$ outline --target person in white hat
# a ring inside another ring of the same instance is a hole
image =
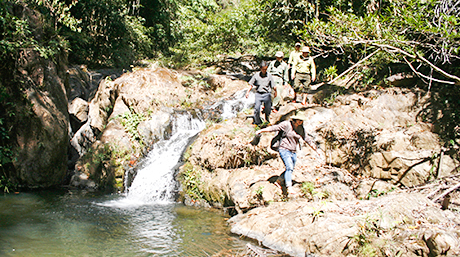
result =
[[[293,67],[291,71],[292,75],[291,76],[294,81],[294,90],[296,94],[301,94],[302,98],[302,104],[304,105],[306,104],[307,94],[310,88],[311,82],[314,82],[316,79],[316,67],[313,59],[310,55],[310,47],[304,46],[301,50],[302,54],[295,61]]]
[[[297,144],[299,144],[301,139],[305,141],[309,146],[319,154],[316,145],[310,137],[306,135],[304,130],[303,123],[307,118],[303,114],[298,114],[293,116],[288,120],[282,122],[276,125],[273,125],[257,131],[256,135],[267,132],[283,131],[283,133],[279,145],[278,151],[283,162],[285,166],[285,171],[279,176],[281,177],[284,175],[285,184],[287,189],[288,196],[293,197],[292,186],[292,175],[296,161],[296,154]],[[279,183],[279,179],[278,179],[276,183]],[[281,187],[279,184],[277,186]]]
[[[301,54],[300,47],[301,49],[301,44],[300,42],[296,42],[294,47],[296,48],[290,53],[290,54],[288,62],[288,66],[291,67],[294,63],[296,58],[298,58]]]
[[[267,71],[272,75],[275,82],[275,86],[274,95],[272,106],[275,112],[280,106],[285,104],[287,98],[289,98],[290,91],[288,90],[291,89],[292,91],[292,98],[293,96],[293,91],[289,84],[289,80],[288,67],[287,63],[283,61],[284,53],[281,51],[277,51],[275,55],[276,59],[269,64]]]

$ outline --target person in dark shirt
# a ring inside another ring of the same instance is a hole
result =
[[[255,96],[254,119],[253,124],[259,125],[263,123],[262,122],[260,117],[260,113],[262,102],[264,105],[264,110],[266,123],[270,123],[269,118],[271,111],[272,107],[271,90],[275,87],[275,83],[273,78],[271,74],[267,72],[268,65],[266,61],[262,61],[260,67],[260,71],[255,73],[252,77],[249,82],[250,86],[246,94],[246,99],[249,95],[249,93],[254,86],[256,91]]]

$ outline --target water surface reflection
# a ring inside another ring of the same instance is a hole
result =
[[[174,203],[138,205],[119,204],[127,198],[120,195],[102,195],[95,193],[76,191],[42,191],[31,193],[21,193],[17,195],[6,195],[0,196],[0,256],[208,256],[225,249],[238,249],[244,247],[245,242],[236,237],[231,235],[225,221],[226,216],[219,212],[189,207]]]

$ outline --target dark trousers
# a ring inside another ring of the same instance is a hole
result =
[[[260,93],[256,92],[255,97],[255,103],[254,120],[254,124],[258,124],[257,125],[262,123],[260,116],[260,111],[262,103],[264,104],[265,121],[269,122],[269,118],[271,111],[272,104],[271,97],[271,93]]]

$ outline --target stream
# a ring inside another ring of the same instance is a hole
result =
[[[222,250],[231,249],[240,249],[244,246],[245,242],[234,235],[230,234],[226,221],[227,216],[221,212],[184,206],[178,203],[158,204],[135,204],[115,207],[114,203],[125,201],[125,195],[106,195],[82,191],[56,190],[29,193],[9,194],[0,196],[0,256],[209,256]]]
[[[229,216],[220,211],[189,207],[175,201],[179,185],[174,179],[182,155],[186,148],[200,131],[205,128],[205,122],[195,115],[185,112],[172,116],[172,131],[169,137],[156,143],[137,171],[126,193],[110,195],[82,190],[47,190],[0,195],[0,256],[210,256],[221,251],[237,251],[244,248],[246,242],[230,232],[226,220]],[[210,108],[219,110],[222,118],[230,118],[234,113],[246,108],[254,99],[244,99],[244,91],[240,91],[235,97],[216,104]]]

